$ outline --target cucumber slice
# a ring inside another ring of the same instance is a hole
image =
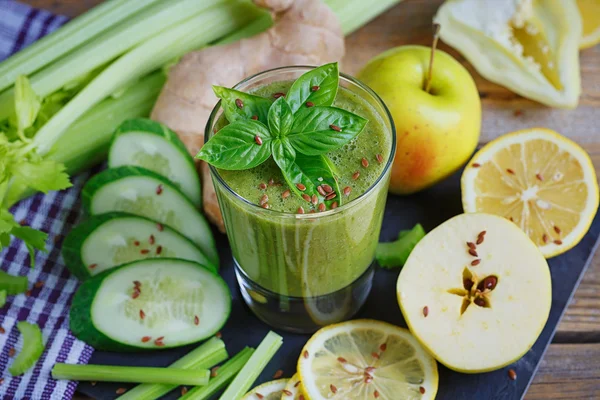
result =
[[[205,218],[183,194],[171,183],[165,178],[149,170],[139,167],[130,167],[125,166],[112,169],[108,169],[92,177],[85,185],[82,194],[82,200],[84,208],[91,216],[116,211],[121,211],[148,218],[169,226],[176,230],[194,242],[204,253],[214,265],[218,265],[219,261],[217,251],[211,230]]]
[[[231,295],[227,286],[221,277],[202,265],[186,260],[160,258],[141,260],[108,270],[83,282],[74,296],[70,313],[70,327],[75,336],[98,349],[112,351],[129,351],[171,348],[200,341],[218,332],[226,322],[231,310]]]
[[[68,268],[74,275],[83,280],[116,266],[147,258],[178,258],[197,262],[210,268],[213,272],[217,272],[217,268],[193,242],[167,226],[162,226],[147,218],[124,213],[114,212],[94,216],[74,228],[64,240],[62,248],[62,254]]]
[[[194,161],[184,145],[175,133],[162,124],[148,119],[139,118],[125,121],[119,126],[114,134],[108,156],[108,166],[112,168],[123,166],[140,166],[155,172],[167,178],[179,188],[198,208],[201,204],[201,191],[200,180],[195,167]]]
[[[20,375],[24,373],[35,364],[42,354],[44,350],[43,337],[40,329],[37,325],[22,321],[17,323],[17,327],[19,331],[23,336],[23,343],[22,348],[9,369],[9,372],[14,376]]]

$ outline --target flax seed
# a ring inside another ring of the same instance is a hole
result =
[[[309,355],[308,351],[306,349],[303,353],[303,357],[306,359],[308,359]]]
[[[160,246],[157,246],[156,250],[156,254],[159,255],[162,253],[162,246],[158,245]]]
[[[273,377],[273,379],[278,379],[282,377],[283,375],[283,370],[280,369],[276,371]]]
[[[262,145],[263,143],[262,139],[259,135],[255,135],[255,138],[254,138],[257,145]]]
[[[560,240],[554,240],[554,244],[558,245],[562,245],[564,243]]]
[[[257,392],[256,395],[257,396],[259,400],[261,400],[265,397],[263,395]]]
[[[319,211],[322,212],[326,211],[326,205],[324,203],[320,203],[318,207]]]
[[[215,335],[216,338],[220,339],[222,338],[222,334],[221,332],[217,332]]]
[[[94,264],[96,263],[89,265],[89,269],[93,269],[96,268],[98,264]]]
[[[132,242],[134,243],[134,246],[139,246],[140,244],[140,242],[136,240],[137,241]]]
[[[475,266],[479,265],[481,261],[480,259],[475,259],[477,260],[473,260],[471,263],[471,266]]]
[[[143,310],[140,309],[139,313],[140,319],[144,320],[143,319],[145,318],[145,314]]]
[[[301,381],[299,381],[295,383],[294,386],[294,387],[298,387],[300,385]]]
[[[330,385],[330,389],[333,394],[336,394],[337,393],[337,389],[335,385],[331,384]]]
[[[259,203],[261,206],[267,203],[269,199],[268,194],[267,196],[266,194],[262,196]]]
[[[164,230],[164,226],[160,223],[157,223],[157,230],[161,232]]]
[[[139,252],[144,255],[149,253],[150,251],[147,249],[143,249]]]
[[[154,245],[155,243],[155,237],[152,235],[150,235],[149,239],[149,243],[150,245]]]
[[[467,244],[468,248],[474,250],[476,249],[476,245],[472,242],[467,242]]]
[[[387,345],[388,344],[385,343],[381,344],[379,348],[382,352],[386,351],[387,347]]]
[[[513,175],[515,174],[514,170],[513,170],[509,168],[506,169],[506,170],[509,174]]]
[[[211,376],[213,378],[217,376],[218,375],[218,371],[220,367],[221,366],[216,366],[211,369],[210,377]]]
[[[151,337],[149,336],[146,336],[142,337],[141,341],[144,343],[145,343],[151,340]]]
[[[312,204],[316,206],[318,203],[318,199],[317,195],[313,195],[312,198]]]
[[[135,280],[134,282],[133,280],[134,287],[138,288],[138,291],[141,286],[141,282],[137,280]]]
[[[472,256],[474,257],[478,257],[478,253],[474,250],[473,249],[469,249],[468,253]]]
[[[343,193],[345,196],[349,196],[351,192],[351,188],[348,186],[347,186],[343,189]]]
[[[285,190],[282,194],[282,199],[287,199],[291,194],[290,190],[288,189],[289,190]]]
[[[32,291],[31,290],[27,290],[25,294],[28,298],[29,297],[32,295]]]
[[[423,311],[422,309],[423,315],[425,317],[427,317],[429,312],[428,306],[423,307]]]
[[[244,104],[242,100],[238,98],[234,100],[236,105],[239,109],[243,108]]]
[[[426,391],[424,387],[421,386],[420,385],[419,390],[421,394],[425,394]]]
[[[194,323],[195,325],[199,325],[199,323],[200,321],[198,316],[196,314],[194,318]]]
[[[297,189],[301,191],[305,191],[306,190],[306,186],[305,185],[301,183],[297,183],[296,185]]]
[[[327,194],[326,199],[327,201],[331,200],[337,197],[337,194],[336,193],[332,193],[328,195]]]
[[[267,189],[267,185],[264,183],[260,183],[258,187],[261,190],[265,190]]]
[[[377,162],[381,164],[384,161],[382,156],[381,154],[377,154],[376,157]]]
[[[9,357],[13,357],[16,353],[16,352],[15,348],[10,348],[9,351],[8,355]]]
[[[541,174],[539,172],[538,174],[537,172],[536,177],[539,181],[543,181],[543,178]]]
[[[281,392],[285,395],[287,396],[291,396],[294,394],[290,391],[285,389]]]
[[[333,130],[337,132],[341,132],[343,130],[338,126],[333,124],[332,123],[329,127]]]
[[[285,93],[279,92],[276,93],[274,93],[273,96],[276,100],[277,99],[281,97],[285,96]]]
[[[378,353],[374,352],[371,354],[373,358],[379,359],[380,357],[380,355]]]
[[[330,185],[324,184],[322,186],[324,190],[327,193],[325,194],[329,194],[333,192],[333,188]]]
[[[2,327],[0,325],[0,334],[5,334],[6,332],[6,330]]]
[[[156,189],[156,193],[157,195],[161,195],[162,193],[164,188],[162,184],[159,184]]]
[[[182,387],[181,390],[181,396],[185,396],[183,395],[187,394],[188,390],[187,387]]]
[[[297,214],[304,214],[304,209],[301,207],[300,206],[297,210]]]
[[[369,163],[367,159],[363,157],[361,161],[361,165],[365,168],[368,168],[369,167]]]
[[[118,388],[115,393],[118,395],[124,394],[127,390],[126,388]]]
[[[39,281],[35,283],[34,287],[36,288],[40,288],[44,286],[45,282],[43,281]]]
[[[508,374],[509,379],[513,380],[512,381],[516,380],[517,376],[517,375],[514,369],[509,369]]]
[[[338,357],[337,360],[338,362],[342,363],[346,363],[347,361],[346,359],[342,357]]]
[[[303,193],[302,196],[303,199],[308,202],[311,202],[311,197],[307,194]]]
[[[139,297],[140,293],[140,292],[136,290],[136,292],[135,290],[132,294],[132,298],[135,299]]]
[[[355,180],[356,180],[360,177],[360,173],[361,172],[357,171],[352,175],[352,179]]]
[[[542,239],[544,243],[547,243],[549,240],[549,238],[547,234],[543,234]]]
[[[258,120],[258,116],[256,115],[254,115],[250,118],[253,120]]]
[[[317,190],[322,196],[326,196],[327,194],[323,188],[322,184],[321,186],[320,184],[318,187],[317,185]]]
[[[264,209],[269,209],[270,207],[268,203],[265,203],[260,206]]]
[[[561,229],[557,226],[555,225],[553,228],[556,233],[559,234],[561,233]]]
[[[330,208],[332,209],[336,209],[338,206],[338,202],[336,201],[332,203]]]
[[[481,164],[477,163],[473,163],[470,165],[474,168],[478,168],[481,167]]]
[[[316,85],[315,85],[311,87],[311,91],[315,92],[319,90],[320,88],[320,86]]]
[[[313,107],[314,105],[314,103],[309,101],[308,100],[305,104],[307,108]]]
[[[376,389],[373,394],[374,398],[379,398],[379,393]]]

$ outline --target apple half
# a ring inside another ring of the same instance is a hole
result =
[[[552,288],[548,264],[536,246],[514,223],[494,215],[473,213],[456,216],[437,227],[418,243],[400,273],[397,284],[397,292],[400,308],[411,332],[438,361],[451,369],[466,373],[485,372],[501,368],[521,358],[534,344],[546,323],[551,306]]]

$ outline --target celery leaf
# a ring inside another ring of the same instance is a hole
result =
[[[15,110],[17,122],[17,131],[22,141],[28,141],[24,134],[25,130],[33,125],[36,119],[38,113],[41,107],[41,101],[31,86],[27,77],[22,75],[17,77],[15,84]]]

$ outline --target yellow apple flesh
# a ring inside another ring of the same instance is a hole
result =
[[[471,156],[478,142],[481,124],[481,105],[478,92],[474,82],[467,70],[450,55],[440,50],[435,51],[431,84],[429,92],[424,91],[428,72],[431,48],[420,46],[402,46],[387,51],[372,59],[359,74],[358,78],[372,88],[383,100],[391,112],[396,127],[397,149],[391,176],[390,191],[397,194],[410,194],[430,186],[445,178],[460,168]]]
[[[518,226],[502,217],[489,214],[472,213],[456,216],[437,227],[418,243],[401,271],[397,284],[398,299],[402,313],[412,333],[439,362],[456,371],[470,373],[491,371],[505,366],[521,358],[534,344],[547,321],[552,301],[551,279],[548,264],[537,247]]]

